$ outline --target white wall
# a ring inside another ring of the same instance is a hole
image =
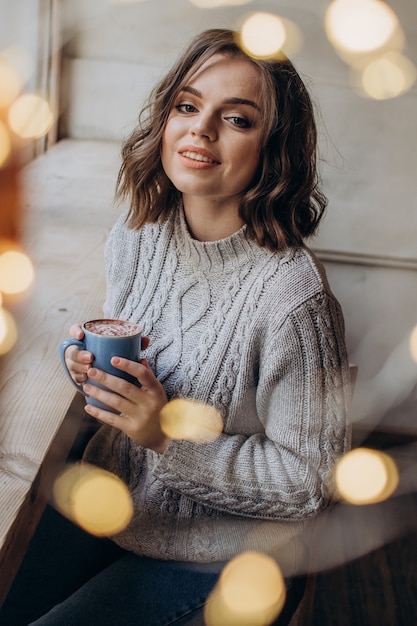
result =
[[[28,86],[32,87],[36,84],[36,79],[38,52],[39,4],[39,0],[18,0],[14,1],[6,0],[0,0],[0,53],[10,47],[18,46],[25,49],[28,55],[33,60],[33,71],[29,79]]]
[[[322,170],[325,188],[330,201],[328,214],[313,245],[325,261],[333,288],[345,311],[348,345],[351,359],[359,365],[355,410],[356,418],[371,423],[385,419],[385,426],[417,431],[415,411],[402,407],[402,400],[416,393],[417,365],[410,358],[407,346],[408,337],[417,320],[417,213],[415,183],[417,167],[417,87],[402,97],[382,102],[367,100],[354,93],[349,84],[347,67],[335,53],[324,33],[323,18],[328,2],[324,0],[251,1],[245,5],[206,10],[197,8],[186,0],[159,0],[113,4],[108,0],[62,0],[64,53],[62,134],[80,139],[109,139],[119,142],[135,123],[140,106],[153,84],[194,33],[208,27],[237,27],[240,17],[250,10],[265,10],[278,13],[297,23],[304,35],[304,46],[292,59],[308,83],[325,123],[320,123],[321,154],[324,160]],[[390,0],[401,21],[408,40],[407,53],[417,65],[417,3],[413,0]]]

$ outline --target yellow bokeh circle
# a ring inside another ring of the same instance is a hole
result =
[[[360,69],[359,76],[359,86],[363,93],[369,97],[378,100],[382,100],[397,97],[403,94],[409,90],[415,82],[417,74],[416,69],[412,61],[400,53],[396,52],[390,52],[380,56],[369,63],[365,67]]]
[[[10,351],[16,343],[18,335],[17,326],[15,321],[13,317],[7,310],[0,306],[0,355],[3,355]]]
[[[90,533],[99,536],[111,536],[119,533],[129,524],[133,515],[133,506],[131,497],[127,486],[119,477],[108,471],[88,464],[83,463],[72,466],[64,471],[55,482],[53,490],[54,503],[60,512]]]
[[[206,626],[264,626],[273,622],[282,610],[285,602],[286,594],[285,580],[279,566],[273,558],[267,554],[254,551],[245,551],[233,558],[223,569],[217,584],[207,601],[204,614]]]
[[[187,399],[174,399],[166,404],[160,413],[160,422],[163,432],[172,439],[192,441],[202,443],[214,440],[218,437],[222,430],[223,424],[220,414],[213,406],[195,400]]]
[[[337,489],[342,498],[348,502],[358,505],[372,504],[383,501],[392,495],[398,485],[399,477],[397,468],[392,458],[384,452],[367,448],[357,448],[346,454],[337,464],[335,476]]]
[[[33,281],[34,277],[34,270],[33,265],[29,257],[23,252],[16,249],[12,249],[0,254],[0,291],[6,294],[17,294],[26,291]]]
[[[8,116],[10,126],[15,133],[24,139],[39,138],[45,135],[49,130],[53,123],[53,115],[49,104],[45,99],[38,95],[34,94],[26,94],[21,96],[10,106]]]
[[[262,59],[273,58],[281,53],[286,40],[286,30],[283,20],[277,15],[269,13],[257,12],[248,16],[243,22],[240,28],[240,38],[239,42],[242,48],[246,53],[255,58]]]
[[[382,48],[393,35],[395,30],[398,26],[398,20],[394,12],[386,3],[379,0],[333,0],[327,9],[325,17],[325,27],[328,38],[335,47],[358,53],[365,53]]]

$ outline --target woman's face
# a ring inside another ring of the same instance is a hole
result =
[[[185,203],[197,197],[217,204],[238,207],[240,194],[250,185],[258,166],[262,131],[263,112],[261,98],[261,79],[255,66],[244,59],[217,54],[207,61],[181,90],[176,99],[164,130],[162,144],[162,162],[165,173],[178,190],[182,192]]]

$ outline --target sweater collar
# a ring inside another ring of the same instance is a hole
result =
[[[176,211],[175,228],[176,238],[185,256],[194,267],[204,272],[226,272],[237,271],[244,265],[262,257],[270,257],[272,253],[265,248],[261,248],[258,244],[247,237],[247,229],[245,225],[230,236],[219,240],[206,242],[194,239],[191,235],[186,222],[183,207]]]

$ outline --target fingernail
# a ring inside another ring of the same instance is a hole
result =
[[[98,371],[94,368],[90,368],[88,371],[88,377],[90,377],[94,378],[96,376],[97,372]]]

